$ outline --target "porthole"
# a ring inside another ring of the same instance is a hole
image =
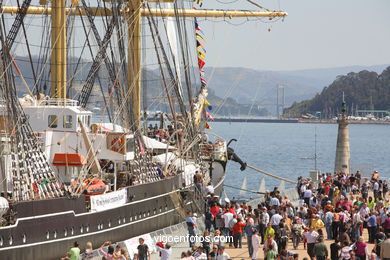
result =
[[[83,233],[84,231],[84,230],[83,226],[80,226],[80,233]]]
[[[67,237],[68,233],[68,231],[66,227],[64,230],[64,236]]]
[[[71,234],[73,237],[74,233],[74,227],[72,227],[71,230]]]
[[[9,238],[9,245],[12,245],[13,243],[13,237],[11,235]]]
[[[26,243],[26,235],[24,233],[22,236],[22,242],[25,243]]]
[[[53,233],[53,237],[56,238],[57,238],[57,233],[56,229]]]
[[[46,239],[49,239],[50,237],[50,232],[48,230],[46,233]]]

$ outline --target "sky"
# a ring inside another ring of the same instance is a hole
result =
[[[269,9],[287,11],[288,17],[272,23],[267,19],[250,18],[246,19],[238,18],[229,19],[217,18],[199,19],[199,23],[205,34],[206,67],[242,67],[260,70],[271,70],[275,71],[341,67],[356,65],[365,66],[390,64],[390,0],[252,0]],[[260,10],[246,0],[203,0],[203,9],[233,9]],[[28,27],[31,49],[34,54],[39,53],[42,34],[37,32],[43,22],[35,17],[35,26]],[[85,41],[84,37],[75,37],[79,47],[75,52],[82,50]],[[17,49],[20,55],[27,55],[26,50]],[[13,21],[14,17],[10,16],[8,21],[10,25]],[[18,39],[23,42],[21,32]],[[80,26],[80,35],[84,34]],[[28,17],[27,25],[32,17]],[[39,0],[33,0],[34,4]],[[96,44],[93,39],[91,43]],[[15,0],[7,0],[11,2]]]
[[[254,0],[268,9],[285,11],[289,14],[284,20],[273,23],[264,23],[268,20],[244,22],[247,19],[231,19],[229,23],[216,19],[207,18],[207,21],[199,22],[207,40],[205,45],[207,52],[206,65],[214,67],[243,67],[261,70],[293,70],[338,67],[356,65],[368,66],[383,64],[390,64],[390,0],[384,0],[262,0],[264,1]],[[245,0],[203,0],[203,9],[221,8],[228,9],[250,9],[254,10],[259,9]]]

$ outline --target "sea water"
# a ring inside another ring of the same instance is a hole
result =
[[[322,172],[333,172],[334,168],[338,124],[277,123],[236,123],[214,122],[209,124],[213,127],[212,131],[228,141],[232,138],[238,139],[230,145],[242,160],[255,167],[285,178],[296,180],[298,176],[310,177],[308,172],[316,168]],[[363,174],[368,176],[375,170],[379,171],[380,175],[384,177],[390,177],[390,125],[355,124],[349,126],[351,157],[351,171],[360,170]],[[245,176],[247,177],[247,190],[258,191],[261,179],[265,178],[266,189],[272,189],[279,186],[280,181],[256,172],[250,169],[241,172],[239,163],[229,162],[225,184],[240,188]],[[230,197],[239,195],[239,190],[226,187],[226,193]],[[248,192],[246,197],[254,197],[259,196]],[[286,183],[286,188],[291,188],[293,184]],[[317,161],[313,158],[317,155]]]

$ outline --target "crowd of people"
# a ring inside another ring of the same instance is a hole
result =
[[[249,256],[253,259],[258,259],[260,249],[264,254],[264,259],[300,259],[295,250],[300,246],[307,250],[310,259],[330,259],[334,260],[345,259],[390,259],[390,206],[388,196],[388,184],[386,180],[380,180],[378,172],[374,172],[371,179],[362,177],[359,171],[354,174],[345,174],[341,172],[333,174],[328,173],[319,176],[318,182],[314,183],[311,179],[299,177],[297,187],[300,199],[298,205],[293,205],[287,196],[282,196],[280,191],[276,188],[271,192],[266,192],[262,203],[253,208],[245,203],[231,202],[222,203],[213,196],[208,196],[206,202],[208,206],[205,215],[206,232],[212,232],[216,235],[222,235],[233,238],[226,246],[237,248],[242,248],[242,237],[246,237]],[[215,244],[201,246],[208,259],[218,259],[218,256],[210,255],[210,248],[217,247],[217,253],[220,245]],[[366,242],[363,236],[365,229],[369,237]],[[331,240],[331,245],[327,246],[326,240]],[[287,247],[291,238],[292,247]]]
[[[160,128],[156,123],[153,127],[151,123],[147,128],[146,133],[149,138],[151,138],[155,139],[161,142],[167,143],[171,138],[171,137],[175,130],[174,129],[172,125],[169,125],[165,128]],[[175,140],[171,140],[171,143],[175,142],[173,141]]]
[[[182,251],[181,258],[185,260],[227,260],[231,258],[224,248],[242,248],[245,244],[242,237],[246,237],[247,254],[251,259],[282,260],[300,259],[333,260],[390,260],[390,205],[388,197],[388,184],[386,180],[380,180],[378,172],[374,172],[371,178],[363,178],[359,172],[350,175],[340,172],[333,175],[329,173],[320,175],[317,182],[313,182],[310,178],[299,177],[296,188],[299,195],[299,202],[293,203],[276,188],[270,192],[266,190],[263,202],[253,208],[245,202],[231,201],[227,199],[223,202],[209,190],[206,198],[205,227],[203,238],[210,237],[218,239],[189,240],[189,251]],[[112,246],[107,242],[102,245],[100,252],[106,259],[129,259],[126,249]],[[150,260],[150,250],[141,238],[136,253],[132,259]],[[195,237],[198,230],[197,225],[196,214],[189,212],[186,219],[189,237]],[[156,247],[161,260],[169,260],[172,255],[172,249],[170,244],[157,243]],[[77,245],[68,252],[68,259],[79,259],[71,256],[78,255],[88,260],[88,250],[81,255]],[[300,256],[297,252],[298,248],[306,250],[309,258]],[[103,250],[107,245],[109,250]],[[86,248],[92,248],[91,244]]]

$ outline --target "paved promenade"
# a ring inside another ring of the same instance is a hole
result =
[[[247,247],[246,238],[243,238],[243,248],[229,248],[227,243],[226,246],[226,252],[230,255],[231,259],[251,259],[249,256]],[[171,259],[180,259],[182,252],[186,252],[190,249],[187,244],[182,243],[180,244],[173,245],[173,250]],[[304,257],[308,257],[307,251],[303,247],[303,243],[301,242],[297,250],[294,250],[292,243],[290,238],[289,240],[287,249],[294,252],[299,254],[299,260],[303,259]],[[330,255],[330,244],[334,242],[334,240],[325,240],[324,242],[328,249]],[[264,259],[264,255],[262,249],[262,244],[261,246],[261,250],[259,250],[258,259]],[[157,260],[160,258],[156,252],[151,255],[151,260]],[[367,230],[364,228],[363,236],[367,243],[368,237]],[[375,244],[368,244],[368,252],[371,252]],[[323,230],[325,235],[326,231]]]

